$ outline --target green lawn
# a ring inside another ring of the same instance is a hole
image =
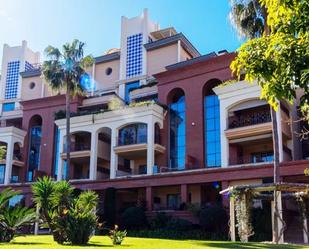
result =
[[[90,249],[107,248],[105,249],[113,248],[117,248],[148,249],[222,249],[226,248],[251,249],[278,248],[289,249],[294,249],[309,248],[304,246],[294,246],[290,245],[278,246],[270,245],[259,243],[252,243],[244,244],[227,242],[213,241],[182,240],[171,240],[157,239],[131,238],[126,238],[121,246],[112,246],[110,238],[106,236],[97,236],[93,237],[87,246],[74,246],[66,245],[62,246],[57,244],[53,241],[51,236],[42,235],[40,236],[34,236],[18,237],[14,239],[11,243],[7,244],[0,244],[0,248],[9,249],[74,249]]]

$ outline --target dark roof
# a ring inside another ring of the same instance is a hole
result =
[[[185,36],[184,34],[180,33],[177,34],[163,39],[162,39],[144,44],[145,49],[149,51],[166,46],[176,43],[179,39],[181,41],[182,45],[191,55],[196,56],[200,56],[200,54],[198,51],[192,44]]]
[[[218,55],[214,52],[211,52],[211,53],[204,55],[188,60],[180,62],[166,66],[167,71],[168,70],[171,70],[180,68],[191,65],[196,63],[205,61],[209,60],[209,59],[217,56]]]
[[[20,73],[21,77],[25,78],[39,76],[41,75],[41,69],[35,69],[26,71]]]
[[[95,58],[95,63],[98,64],[98,63],[102,63],[114,60],[120,59],[120,52],[118,52],[120,51],[108,54],[101,56],[95,57],[94,60]]]

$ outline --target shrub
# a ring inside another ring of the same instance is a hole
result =
[[[150,226],[152,229],[156,229],[165,228],[168,222],[171,218],[172,217],[168,216],[165,212],[157,212],[155,217],[150,221]]]
[[[166,225],[167,230],[184,231],[186,231],[192,228],[192,224],[191,222],[184,219],[178,218],[173,218],[169,220]]]
[[[0,242],[10,242],[14,237],[17,231],[27,225],[31,224],[35,221],[36,217],[34,210],[24,207],[17,205],[13,207],[10,207],[9,204],[10,199],[20,194],[20,192],[15,191],[10,188],[7,188],[0,193]]]
[[[119,230],[117,225],[115,225],[114,229],[110,231],[110,237],[112,241],[113,245],[121,245],[122,241],[123,241],[127,234],[126,230],[122,231]]]
[[[147,222],[147,221],[144,210],[140,207],[129,207],[131,208],[127,208],[123,213],[121,217],[122,225],[124,227],[127,229],[140,229],[146,226]]]
[[[212,206],[208,206],[204,208],[202,208],[199,215],[199,219],[201,227],[206,231],[210,232],[217,233],[221,231],[225,231],[227,227],[228,218],[226,212],[224,208],[216,205]]]
[[[97,217],[94,211],[97,205],[98,197],[96,193],[92,191],[86,191],[74,197],[74,189],[67,181],[53,182],[51,178],[47,177],[43,177],[32,185],[32,189],[35,203],[40,207],[40,213],[43,219],[48,225],[52,232],[54,240],[58,243],[62,244],[66,242],[73,244],[86,244],[89,240],[96,226],[97,221]]]

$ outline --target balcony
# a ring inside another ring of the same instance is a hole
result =
[[[270,134],[272,133],[272,129],[270,109],[268,105],[264,105],[262,106],[229,112],[228,124],[228,128],[225,132],[226,136],[229,140],[245,138],[263,135]]]
[[[70,156],[71,158],[88,157],[90,156],[90,144],[80,143],[71,143],[70,150]],[[63,159],[66,159],[66,146],[64,143],[64,149],[62,155],[61,155]]]
[[[250,155],[234,157],[230,158],[229,166],[230,165],[240,165],[253,164],[272,163],[274,159],[274,157],[273,152],[257,152]]]
[[[231,129],[249,126],[267,123],[272,121],[271,120],[271,116],[269,108],[267,109],[269,110],[265,109],[249,112],[251,111],[247,112],[241,113],[243,112],[238,113],[234,116],[230,117],[228,121],[228,128]]]
[[[118,155],[130,160],[148,156],[147,155],[147,125],[140,123],[138,124],[129,125],[123,128],[119,132],[119,136],[117,140],[118,141],[117,146],[113,149]],[[155,132],[155,139],[154,148],[156,153],[164,153],[165,149],[160,143],[160,135],[157,126]]]

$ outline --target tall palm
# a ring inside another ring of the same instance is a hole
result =
[[[263,34],[267,36],[269,35],[269,28],[266,21],[267,17],[267,10],[260,4],[259,0],[231,0],[231,10],[229,14],[230,19],[233,26],[242,38],[251,39],[258,38],[262,36]],[[279,142],[278,133],[277,118],[276,113],[273,107],[271,107],[272,126],[273,138],[274,162],[274,174],[273,178],[275,184],[280,181],[279,162]],[[274,219],[274,239],[277,244],[279,239],[278,232],[278,220],[279,216],[278,209],[278,192],[274,191],[275,218]]]
[[[84,57],[84,45],[86,44],[75,39],[72,43],[68,43],[64,44],[61,52],[59,49],[52,46],[48,46],[45,50],[46,55],[48,60],[44,61],[42,71],[44,78],[51,88],[59,92],[62,90],[65,90],[66,102],[66,161],[69,168],[70,166],[70,148],[71,144],[70,133],[70,102],[71,96],[82,95],[85,89],[82,87],[81,82],[82,77],[86,75],[86,69],[92,65],[94,60],[90,55]]]

